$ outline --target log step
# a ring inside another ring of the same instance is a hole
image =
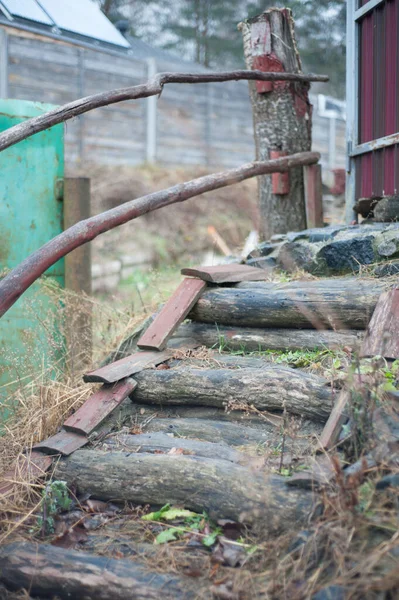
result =
[[[193,321],[231,326],[266,328],[285,328],[292,329],[301,328],[342,330],[346,329],[365,330],[381,293],[387,289],[388,284],[384,282],[354,278],[337,278],[311,281],[295,281],[281,284],[261,282],[240,283],[234,287],[209,289],[205,291],[189,315]]]
[[[226,265],[212,266],[206,267],[184,268],[181,270],[181,274],[199,278],[206,282],[217,283],[234,283],[248,281],[261,281],[266,279],[266,274],[264,270],[256,267],[251,267],[247,265],[237,264],[228,264]]]
[[[205,510],[212,519],[223,518],[245,523],[260,522],[265,534],[276,534],[292,530],[293,523],[299,527],[307,522],[313,503],[312,492],[287,487],[284,477],[258,471],[223,460],[181,455],[143,454],[120,452],[101,452],[93,450],[80,450],[58,463],[55,476],[70,485],[75,484],[82,495],[88,493],[99,499],[160,506],[166,503],[184,507],[200,513]]]
[[[258,410],[281,411],[285,408],[288,412],[314,420],[326,421],[330,413],[332,405],[332,391],[327,380],[321,377],[302,372],[298,369],[265,365],[265,368],[213,369],[175,368],[164,370],[145,370],[135,375],[138,385],[132,395],[134,400],[142,403],[166,406],[170,404],[187,406],[196,405],[224,408],[227,404],[244,406],[253,404]]]
[[[164,350],[168,341],[182,321],[184,320],[199,298],[204,290],[207,286],[205,282],[198,279],[185,278],[171,297],[166,303],[148,328],[137,342],[138,349],[147,350],[155,350],[159,351]]]
[[[197,341],[201,345],[211,348],[219,346],[242,350],[249,352],[263,350],[310,350],[327,348],[336,349],[347,347],[354,349],[359,347],[364,334],[360,331],[354,330],[339,330],[341,331],[303,329],[303,330],[283,328],[278,329],[272,328],[239,327],[203,323],[193,321],[181,324],[174,336],[183,342],[185,339]]]

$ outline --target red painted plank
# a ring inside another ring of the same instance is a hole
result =
[[[346,408],[350,398],[350,392],[344,389],[341,392],[336,401],[320,437],[319,443],[321,448],[326,450],[332,448],[335,444],[339,436],[341,428],[347,419],[347,413]]]
[[[393,289],[380,295],[380,297],[368,326],[361,350],[360,357],[380,355],[388,359],[399,359],[399,289]]]
[[[397,42],[398,30],[398,17],[397,13],[399,9],[398,2],[386,2],[384,6],[385,18],[385,26],[384,31],[380,32],[381,43],[385,43],[385,52],[384,63],[380,64],[381,71],[385,71],[385,126],[383,135],[389,135],[397,132],[396,117],[396,102],[398,79],[398,62],[399,58],[397,54],[398,50]]]
[[[137,352],[127,357],[114,362],[84,375],[83,380],[89,382],[114,383],[141,371],[144,369],[153,367],[171,358],[175,352],[171,349],[167,349],[161,352],[151,351],[146,352],[142,351]]]
[[[199,298],[206,287],[206,283],[200,279],[190,279],[186,277],[181,283],[170,299],[166,303],[148,328],[143,334],[137,343],[137,347],[143,350],[163,350],[168,341],[196,303]]]
[[[88,437],[74,433],[69,431],[61,430],[60,432],[34,446],[34,450],[39,450],[45,453],[52,454],[60,454],[66,456],[70,455],[76,450],[88,443]]]
[[[53,461],[52,457],[44,456],[41,452],[33,451],[28,455],[21,455],[17,460],[14,466],[2,476],[2,480],[0,484],[0,496],[8,495],[12,493],[16,483],[24,481],[31,482],[43,476],[50,467]]]
[[[289,172],[284,173],[274,173],[271,175],[272,179],[272,190],[273,194],[280,195],[285,195],[289,193],[290,189],[290,185]],[[284,151],[270,150],[270,159],[275,159],[289,155]]]
[[[63,426],[65,430],[85,435],[89,435],[94,429],[102,423],[105,418],[126,399],[138,384],[134,379],[129,378],[112,385],[105,385],[85,402],[77,411],[66,420]]]
[[[204,267],[192,268],[184,268],[180,271],[183,275],[187,275],[201,279],[204,281],[216,283],[236,283],[244,281],[260,281],[266,279],[266,274],[264,270],[259,268],[251,267],[247,265],[234,264]]]
[[[317,164],[304,167],[305,204],[306,208],[307,228],[323,227],[323,216],[322,193],[322,186],[321,165]]]
[[[207,286],[205,282],[200,279],[185,278],[171,297],[166,303],[137,343],[138,348],[146,350],[155,350],[162,351],[166,346],[167,342],[181,323],[186,317],[198,300],[204,290]]]

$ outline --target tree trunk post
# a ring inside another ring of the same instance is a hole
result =
[[[249,83],[250,93],[253,112],[254,130],[257,160],[264,160],[276,152],[289,154],[311,149],[312,108],[308,96],[309,84],[300,82],[284,82],[254,81]],[[243,37],[245,59],[248,68],[266,71],[302,73],[301,63],[296,44],[292,14],[289,9],[271,8],[259,15],[239,24]],[[292,169],[289,174],[289,182],[277,191],[271,176],[262,176],[258,178],[258,187],[261,222],[261,236],[267,240],[274,234],[306,228],[306,217],[303,174],[302,169]]]

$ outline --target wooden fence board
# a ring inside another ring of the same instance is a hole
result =
[[[60,432],[34,446],[34,450],[38,450],[50,454],[59,454],[67,456],[88,443],[88,437],[75,433],[63,430],[60,431]]]
[[[149,327],[141,337],[136,345],[143,350],[163,350],[171,336],[186,317],[197,301],[206,287],[206,283],[200,279],[185,278],[181,283],[170,299],[168,300]]]
[[[361,357],[374,356],[382,356],[388,359],[399,359],[399,289],[393,289],[382,294],[379,299],[368,326],[360,354]]]
[[[183,268],[181,271],[182,274],[200,278],[204,281],[215,283],[236,283],[246,281],[260,281],[266,279],[266,274],[264,270],[246,265],[236,264],[235,264],[193,268]]]
[[[110,413],[122,403],[137,386],[137,382],[130,378],[119,382],[113,386],[105,385],[85,402],[78,410],[65,421],[64,426],[65,430],[85,435],[89,435],[95,428],[99,426]]]
[[[161,352],[141,351],[107,365],[84,375],[83,380],[88,382],[114,383],[141,371],[141,370],[155,366],[171,358],[174,352],[168,349]]]

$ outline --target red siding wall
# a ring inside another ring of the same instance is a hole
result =
[[[366,14],[359,24],[359,121],[358,125],[359,143],[369,142],[375,139],[399,132],[399,0],[386,0],[370,13]],[[361,197],[388,195],[399,193],[399,145],[359,156],[356,160],[357,177],[356,196]],[[359,7],[368,3],[364,0],[360,0]]]

